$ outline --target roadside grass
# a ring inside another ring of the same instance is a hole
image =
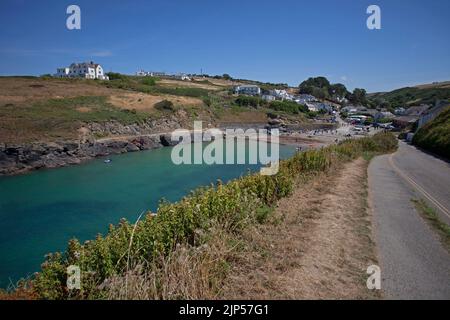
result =
[[[427,222],[437,233],[442,243],[449,253],[450,251],[450,227],[446,223],[442,222],[435,210],[427,205],[427,203],[422,199],[419,200],[415,199],[410,200],[413,202],[417,209],[420,214]]]

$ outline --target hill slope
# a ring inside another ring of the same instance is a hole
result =
[[[368,96],[372,101],[376,101],[380,103],[387,102],[391,108],[402,107],[407,107],[415,105],[426,104],[433,105],[438,100],[450,100],[450,82],[444,82],[421,85],[413,87],[407,87],[388,92],[382,92],[369,94]]]
[[[415,135],[413,141],[414,144],[420,147],[450,159],[450,107],[447,107],[436,119],[427,124],[418,131]]]

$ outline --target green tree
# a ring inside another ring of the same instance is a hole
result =
[[[316,77],[314,78],[312,77],[302,82],[299,86],[299,92],[303,94],[309,94],[313,95],[318,98],[323,99],[327,98],[331,95],[329,95],[330,82],[324,77]]]
[[[336,84],[332,84],[329,88],[329,92],[330,96],[334,97],[345,98],[348,93],[348,91],[344,84],[338,83]]]
[[[367,105],[367,103],[366,90],[364,89],[359,88],[355,88],[353,92],[350,97],[350,101],[355,104]]]

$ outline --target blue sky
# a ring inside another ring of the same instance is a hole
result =
[[[361,87],[371,92],[436,81],[450,80],[450,18],[450,0],[419,1],[415,0],[317,0],[311,1],[187,0],[111,0],[107,1],[95,0],[0,0],[0,75],[37,75],[54,72],[57,67],[68,65],[72,62],[93,60],[102,64],[107,71],[133,73],[140,69],[170,72],[200,73],[200,69],[209,74],[228,73],[234,77],[274,82],[285,82],[295,86],[308,77],[322,75],[334,82],[343,82],[348,88]],[[382,17],[382,30],[368,30],[366,26],[366,9],[371,4],[380,5]],[[67,30],[66,25],[66,9],[72,3],[81,7],[81,30]]]

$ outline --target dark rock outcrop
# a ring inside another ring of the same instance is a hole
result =
[[[126,138],[120,138],[102,139],[98,142],[94,141],[88,141],[84,143],[70,142],[37,143],[25,144],[16,144],[12,145],[4,144],[0,144],[0,175],[12,175],[42,168],[53,168],[76,164],[97,157],[147,150],[158,148],[168,145],[174,145],[177,143],[165,144],[161,142],[164,141],[158,133],[154,135],[137,136]]]
[[[41,168],[52,168],[79,163],[97,157],[158,148],[165,146],[173,146],[178,142],[172,142],[169,134],[160,134],[184,127],[188,127],[189,119],[184,112],[180,111],[168,117],[159,119],[148,119],[142,123],[126,125],[116,121],[111,121],[100,123],[86,123],[79,130],[79,137],[78,141],[50,142],[41,142],[17,144],[0,143],[0,175],[11,175]],[[94,137],[112,137],[110,138],[98,139]]]

